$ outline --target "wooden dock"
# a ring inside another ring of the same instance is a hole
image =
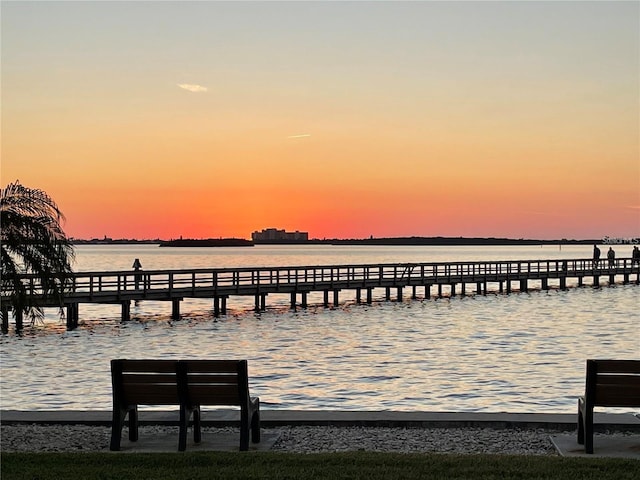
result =
[[[609,284],[619,282],[640,284],[640,265],[629,257],[610,261],[605,259],[596,263],[591,259],[539,260],[522,260],[473,262],[298,266],[282,267],[80,272],[74,273],[64,296],[67,328],[72,329],[78,327],[80,304],[121,304],[122,321],[130,320],[130,301],[166,301],[172,303],[172,319],[180,318],[180,302],[186,298],[212,298],[214,316],[226,315],[228,298],[236,296],[254,296],[256,311],[265,310],[268,294],[289,294],[291,307],[307,307],[307,295],[312,292],[323,292],[323,305],[339,305],[339,292],[346,290],[354,291],[356,302],[372,303],[374,289],[385,288],[385,300],[391,300],[393,290],[397,300],[402,301],[405,287],[411,288],[411,298],[418,298],[418,289],[422,289],[425,300],[431,298],[433,287],[437,296],[449,295],[486,294],[490,286],[499,293],[508,293],[536,288],[544,290],[551,288],[567,289],[567,279],[575,279],[578,286],[588,284],[599,287],[603,280]],[[56,307],[56,303],[42,296],[36,276],[24,274],[21,279],[32,297],[43,307]],[[8,332],[9,318],[8,297],[2,292],[2,332]],[[13,312],[17,331],[22,328],[23,319],[19,312]]]

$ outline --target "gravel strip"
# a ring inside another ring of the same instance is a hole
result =
[[[281,430],[281,435],[272,450],[307,453],[352,451],[357,450],[379,452],[422,453],[426,452],[437,453],[461,453],[468,454],[477,453],[539,455],[555,455],[556,451],[549,437],[549,432],[542,430],[500,430],[476,428],[442,428],[434,429],[412,428],[392,428],[336,427],[293,427]]]
[[[551,432],[541,429],[535,430],[464,428],[447,428],[429,429],[417,428],[298,426],[263,429],[264,433],[280,434],[272,449],[274,451],[306,453],[360,451],[409,453],[413,452],[454,453],[472,454],[476,453],[534,455],[557,455],[549,436]],[[79,425],[46,425],[33,424],[29,425],[1,425],[1,451],[6,452],[30,451],[51,452],[75,452],[108,451],[110,436],[110,427]],[[177,427],[140,426],[140,434],[167,433],[177,433]],[[221,432],[237,432],[237,428],[203,428],[203,434]]]

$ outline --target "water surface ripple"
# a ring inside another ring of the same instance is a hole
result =
[[[250,303],[233,307],[229,315],[213,319],[211,301],[186,300],[181,321],[170,321],[170,305],[144,301],[132,307],[133,321],[120,325],[118,306],[81,306],[82,328],[68,333],[55,321],[18,335],[2,335],[1,409],[84,409],[111,410],[110,358],[248,358],[251,390],[269,409],[397,410],[402,411],[547,412],[573,413],[584,386],[584,362],[586,358],[640,358],[640,342],[638,304],[639,287],[634,284],[521,293],[474,295],[464,297],[386,302],[379,298],[371,305],[357,304],[343,291],[344,302],[338,308],[325,308],[312,304],[308,309],[288,310],[288,297],[268,299],[269,309],[258,314],[250,311]]]

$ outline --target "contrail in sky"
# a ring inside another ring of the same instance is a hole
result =
[[[301,138],[309,137],[312,135],[308,134],[301,134],[297,135],[291,135],[286,138],[290,139]]]

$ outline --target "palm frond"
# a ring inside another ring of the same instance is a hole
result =
[[[65,286],[72,271],[72,262],[74,258],[73,246],[63,231],[61,224],[64,220],[64,216],[54,200],[42,190],[28,188],[16,181],[0,190],[0,249],[2,298],[9,298],[13,309],[22,311],[33,319],[42,317],[42,310],[28,295],[19,275],[32,274],[37,278],[42,289],[42,293],[62,306]]]

